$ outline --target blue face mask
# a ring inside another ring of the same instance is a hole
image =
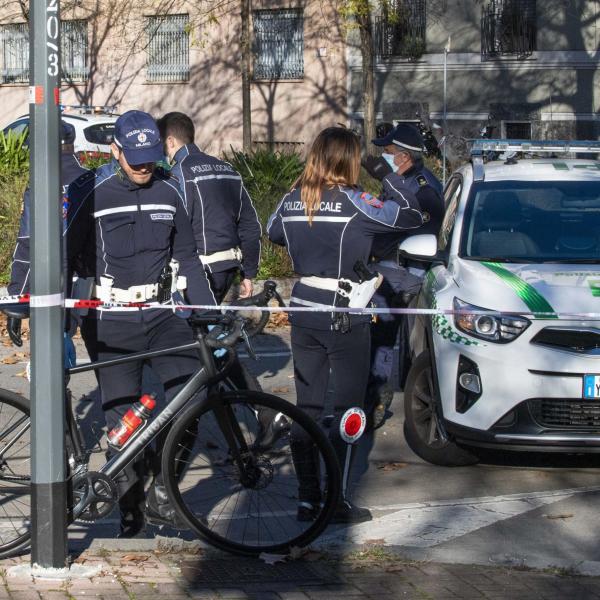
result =
[[[381,157],[388,163],[394,173],[398,170],[398,166],[394,163],[395,155],[390,153],[382,153]]]

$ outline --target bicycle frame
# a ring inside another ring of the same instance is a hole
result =
[[[135,353],[116,358],[103,361],[92,362],[74,367],[68,370],[70,375],[76,374],[119,364],[151,358],[168,354],[174,354],[194,349],[198,350],[201,366],[200,370],[193,374],[171,401],[136,435],[116,454],[101,467],[99,472],[114,480],[115,478],[178,414],[198,391],[209,388],[211,384],[222,379],[228,368],[235,358],[235,351],[231,348],[227,349],[228,355],[228,362],[222,370],[217,368],[212,350],[205,341],[206,334],[199,330],[195,330],[196,342],[175,347]],[[233,441],[231,423],[226,419],[218,424],[222,427],[226,423],[223,431],[229,442]],[[243,468],[243,464],[239,455],[232,444],[232,450],[239,466]],[[71,431],[74,444],[79,444],[78,431]],[[73,414],[69,406],[67,414]],[[220,410],[214,413],[219,417]]]

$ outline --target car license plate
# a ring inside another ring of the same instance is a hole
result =
[[[586,374],[583,378],[583,399],[600,399],[600,375]]]

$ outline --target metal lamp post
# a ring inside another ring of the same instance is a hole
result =
[[[61,256],[62,230],[60,191],[59,89],[60,85],[60,0],[34,0],[30,5],[30,83],[29,94],[31,135],[31,167],[30,182],[32,194],[31,241],[32,272],[31,277],[31,422],[32,472],[31,491],[32,503],[31,527],[32,541],[31,564],[47,568],[65,568],[67,560],[67,527],[65,467],[65,430],[63,339],[64,323],[64,305]]]

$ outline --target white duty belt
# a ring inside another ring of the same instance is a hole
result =
[[[220,262],[231,260],[242,261],[242,252],[238,247],[222,251],[218,251],[207,255],[200,255],[200,260],[204,266]]]
[[[134,286],[124,289],[117,288],[112,286],[112,280],[108,278],[100,277],[101,285],[94,284],[92,288],[92,297],[108,303],[119,302],[143,302],[156,299],[158,292],[158,283]]]
[[[158,283],[133,286],[126,289],[117,288],[113,286],[113,280],[108,277],[100,277],[100,284],[93,284],[91,290],[91,297],[96,298],[104,302],[110,303],[119,302],[142,302],[156,300],[159,289]],[[187,286],[187,277],[178,275],[179,269],[179,264],[177,260],[172,259],[170,263],[172,277],[171,294],[176,292],[185,290]]]
[[[369,303],[373,295],[383,280],[383,276],[376,272],[373,277],[360,283],[344,278],[340,279],[312,276],[301,277],[299,282],[305,285],[319,289],[336,292],[340,296],[347,299],[349,308],[365,308]]]

